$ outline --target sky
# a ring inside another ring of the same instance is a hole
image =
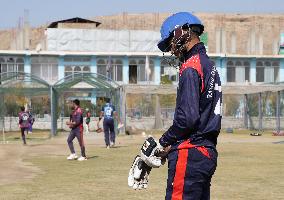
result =
[[[30,23],[32,27],[34,27],[55,21],[76,17],[89,18],[97,16],[118,14],[124,12],[133,13],[164,12],[168,12],[172,13],[181,11],[200,12],[234,13],[280,13],[284,15],[284,0],[205,0],[125,0],[0,0],[0,5],[1,9],[0,14],[0,29],[4,29],[16,27],[20,17],[24,17],[24,10],[28,10]]]

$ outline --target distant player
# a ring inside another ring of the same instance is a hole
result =
[[[110,103],[110,99],[109,98],[105,101],[108,102],[103,106],[100,115],[101,120],[103,116],[103,128],[104,132],[105,142],[107,148],[113,147],[115,144],[115,139],[114,120],[114,116],[119,123],[119,119],[116,111],[114,106]]]
[[[70,116],[70,121],[67,121],[66,123],[71,129],[69,136],[67,140],[68,145],[71,152],[71,154],[66,158],[69,160],[74,160],[78,158],[78,161],[82,161],[87,160],[85,152],[85,147],[83,137],[83,115],[82,111],[80,107],[80,102],[78,99],[74,99],[72,103],[72,113]],[[81,156],[79,159],[77,156],[74,149],[73,140],[76,137],[79,143],[81,150]]]
[[[85,119],[86,127],[85,125],[86,131],[87,135],[89,132],[89,126],[91,115],[91,114],[88,108],[86,108],[85,111]]]
[[[27,130],[29,134],[31,134],[33,129],[32,127],[35,121],[35,118],[33,117],[32,110],[31,108],[28,109],[29,119],[29,126]]]
[[[209,58],[204,45],[200,40],[199,36],[203,33],[204,27],[199,19],[190,13],[184,12],[180,12],[169,17],[163,22],[160,33],[162,38],[157,47],[163,52],[170,52],[178,58],[180,62],[179,71],[179,81],[177,93],[175,114],[173,124],[162,136],[158,141],[151,137],[147,139],[141,149],[141,157],[136,157],[129,174],[128,185],[135,188],[147,188],[148,176],[152,167],[157,167],[161,166],[163,157],[167,154],[168,162],[168,174],[166,194],[165,200],[209,200],[211,180],[217,165],[217,158],[218,154],[216,148],[217,140],[221,127],[221,113],[222,97],[220,77],[216,68]],[[142,165],[144,161],[147,165]],[[143,173],[140,172],[142,168]]]
[[[19,126],[21,131],[21,135],[23,142],[24,145],[26,145],[26,142],[25,131],[27,131],[29,127],[30,121],[29,113],[25,111],[25,107],[23,106],[19,109],[21,110],[19,114],[18,113],[19,122]]]

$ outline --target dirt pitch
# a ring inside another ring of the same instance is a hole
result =
[[[66,141],[67,133],[62,133],[56,137],[49,139],[47,132],[36,132],[29,136],[27,147],[22,145],[17,133],[10,133],[5,136],[9,139],[9,144],[0,144],[0,199],[10,200],[27,199],[55,199],[59,200],[76,199],[120,200],[145,199],[164,199],[167,169],[166,165],[159,169],[154,169],[151,174],[149,188],[143,191],[134,191],[128,188],[127,183],[128,171],[133,158],[144,140],[143,136],[117,136],[117,147],[109,150],[105,148],[102,135],[94,134],[85,135],[87,153],[89,160],[84,162],[74,161],[67,161],[66,157],[69,153]],[[250,136],[248,131],[240,131],[233,134],[221,133],[219,140],[218,148],[219,154],[218,167],[212,182],[211,192],[212,199],[236,200],[240,199],[251,200],[284,199],[284,137],[271,136],[271,133],[265,133],[261,136]],[[74,146],[78,150],[77,141]]]

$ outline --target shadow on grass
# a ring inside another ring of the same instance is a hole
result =
[[[95,155],[93,156],[87,156],[88,161],[90,159],[94,159],[100,157]]]
[[[115,147],[111,147],[111,149],[122,148],[126,148],[128,146],[113,146]]]
[[[129,146],[124,146],[126,145],[122,146],[118,146],[110,147],[110,149],[114,149],[127,148]],[[99,148],[107,149],[106,146],[100,146]]]

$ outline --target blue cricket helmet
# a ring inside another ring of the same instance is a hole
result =
[[[199,27],[199,35],[201,35],[203,33],[204,29],[204,27],[200,19],[188,12],[179,12],[177,13],[172,15],[165,20],[162,25],[160,31],[161,35],[161,39],[158,44],[158,48],[163,52],[166,52],[170,50],[169,47],[169,40],[171,35],[176,28],[184,25],[188,25],[190,27],[195,26]]]

